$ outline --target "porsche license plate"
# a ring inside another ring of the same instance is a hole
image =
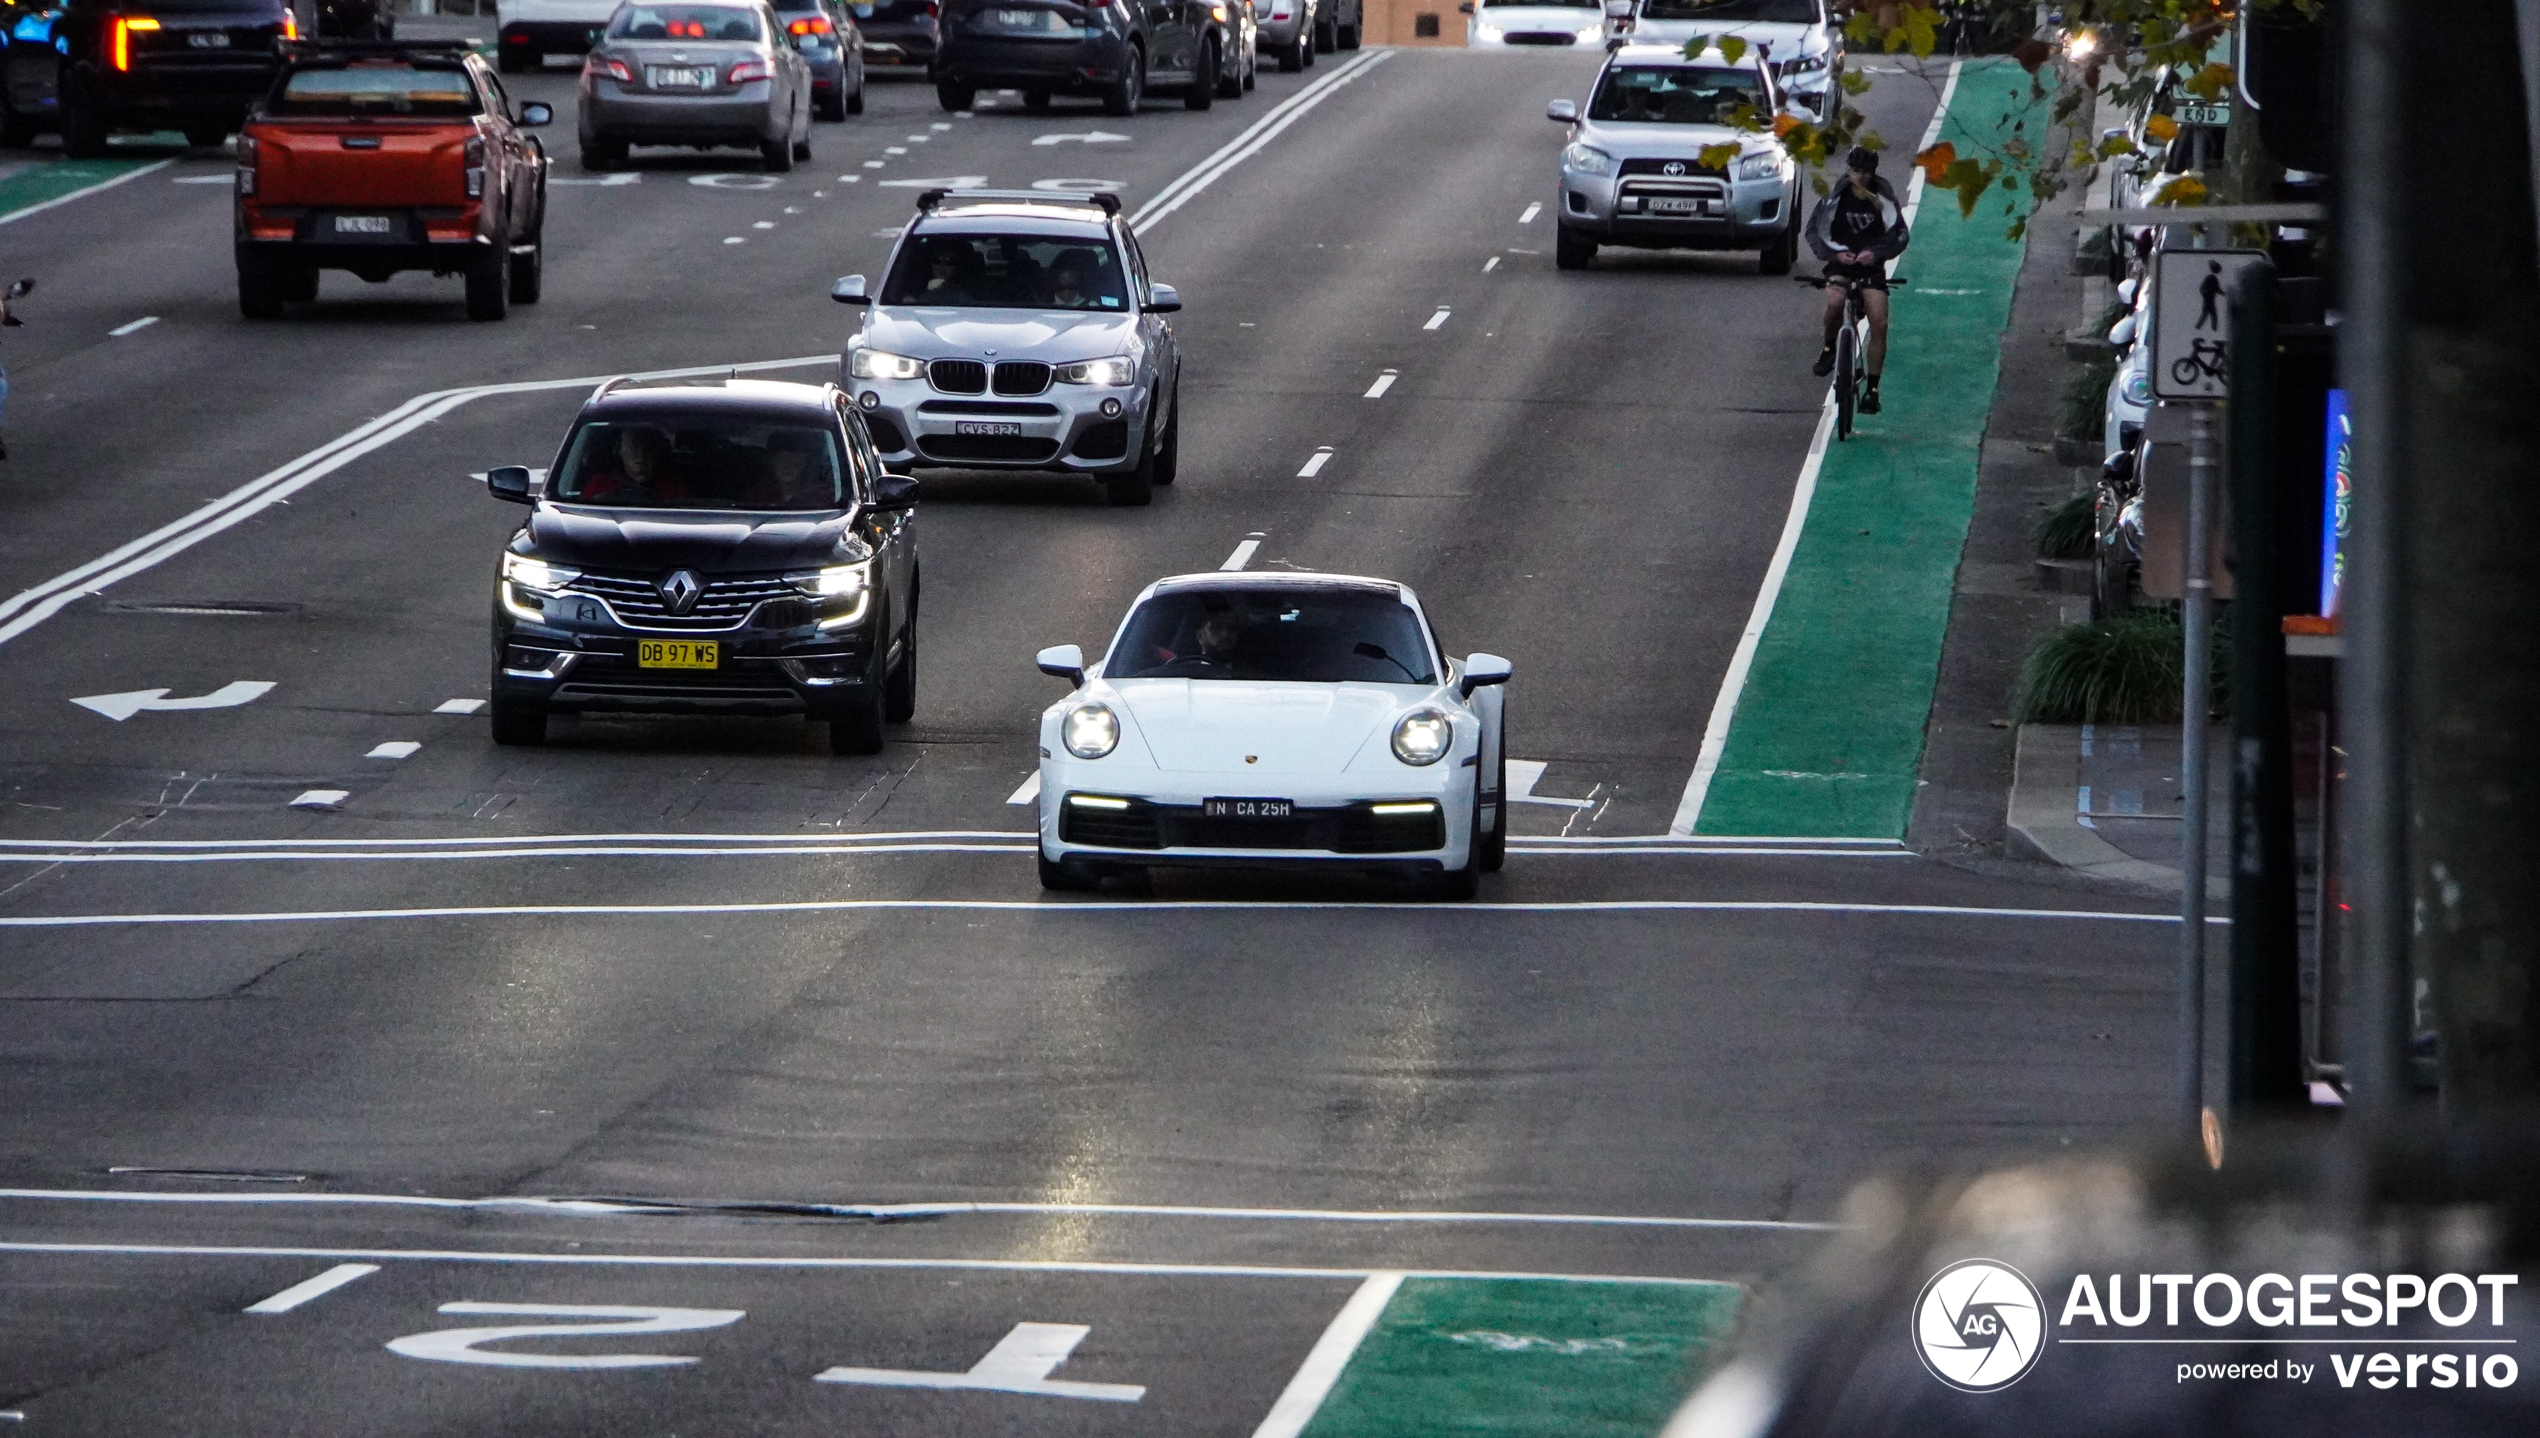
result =
[[[1239,819],[1282,820],[1293,818],[1295,806],[1293,800],[1265,798],[1210,798],[1203,801],[1203,817],[1214,819]]]
[[[1019,422],[1003,421],[957,421],[954,426],[956,436],[1021,436],[1022,428]]]
[[[393,226],[391,217],[382,215],[338,215],[333,218],[334,232],[338,235],[365,236],[386,236],[392,233]]]
[[[650,669],[694,669],[711,670],[719,667],[719,641],[639,641],[637,653],[639,667]]]

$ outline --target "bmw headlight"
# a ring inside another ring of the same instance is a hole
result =
[[[1118,746],[1120,727],[1115,714],[1102,703],[1086,703],[1071,709],[1061,722],[1062,741],[1069,752],[1080,759],[1098,759],[1110,753]]]
[[[2131,404],[2142,406],[2151,403],[2151,390],[2148,372],[2141,369],[2130,369],[2125,372],[2122,390],[2125,399]]]
[[[1765,180],[1778,177],[1781,166],[1781,156],[1774,151],[1766,150],[1741,156],[1734,164],[1734,177],[1741,181]]]
[[[578,570],[553,565],[541,560],[506,551],[502,557],[501,572],[504,579],[527,590],[544,593],[558,592],[580,575]]]
[[[1400,761],[1413,766],[1424,766],[1437,762],[1449,752],[1453,743],[1453,732],[1448,716],[1436,708],[1421,708],[1405,714],[1394,726],[1391,740],[1393,751]]]
[[[1129,356],[1116,356],[1108,358],[1084,361],[1057,366],[1052,373],[1057,382],[1084,385],[1125,386],[1134,383],[1136,376],[1136,360]]]
[[[1612,173],[1614,166],[1612,157],[1593,147],[1583,144],[1574,143],[1563,150],[1562,161],[1565,170],[1588,175],[1602,175]]]
[[[920,377],[925,372],[925,361],[869,348],[856,348],[849,352],[848,366],[850,377],[862,379],[910,380]]]
[[[1504,32],[1497,27],[1484,22],[1476,22],[1474,29],[1474,39],[1486,41],[1501,41],[1504,37]]]

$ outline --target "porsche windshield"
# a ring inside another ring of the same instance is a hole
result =
[[[698,509],[758,511],[836,510],[846,507],[848,497],[837,434],[824,428],[720,415],[716,416],[666,416],[652,421],[593,421],[580,427],[547,497],[562,502],[617,508]]]
[[[1430,685],[1437,680],[1419,619],[1409,607],[1393,596],[1375,591],[1283,587],[1254,590],[1207,589],[1160,594],[1139,607],[1125,627],[1104,669],[1106,679],[1169,678],[1327,683],[1348,681]]]
[[[1810,25],[1822,19],[1819,0],[1646,0],[1640,13],[1642,18],[1653,20],[1693,20],[1735,23],[1765,22]]]
[[[1066,236],[925,233],[901,250],[881,297],[884,305],[972,307],[1128,312],[1127,291],[1115,249],[1101,239]]]
[[[1625,123],[1664,123],[1702,125],[1729,125],[1740,107],[1761,107],[1762,96],[1754,73],[1738,69],[1673,65],[1648,66],[1634,65],[1611,68],[1600,83],[1590,106],[1589,119]]]

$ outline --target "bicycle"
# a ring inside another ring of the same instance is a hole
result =
[[[2227,378],[2227,347],[2224,342],[2196,339],[2191,342],[2191,354],[2174,360],[2171,370],[2173,382],[2182,386],[2195,385],[2206,379],[2223,380]]]
[[[1833,385],[1837,406],[1835,435],[1838,441],[1847,440],[1852,431],[1855,412],[1867,377],[1860,365],[1859,356],[1866,343],[1866,307],[1860,296],[1868,281],[1856,278],[1836,281],[1823,276],[1792,276],[1794,282],[1822,289],[1830,283],[1842,283],[1846,291],[1842,323],[1836,335],[1836,361]],[[1885,283],[1892,289],[1910,283],[1901,277],[1889,277]]]

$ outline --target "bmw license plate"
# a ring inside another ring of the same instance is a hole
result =
[[[1643,201],[1645,209],[1652,213],[1697,215],[1708,212],[1710,202],[1694,197],[1651,197]]]
[[[1210,798],[1203,800],[1202,809],[1204,818],[1275,820],[1291,819],[1294,814],[1294,801],[1287,799],[1255,798]]]
[[[715,71],[711,68],[649,66],[646,71],[648,87],[659,90],[676,89],[702,89],[711,86]]]
[[[1003,421],[957,421],[954,427],[956,436],[1021,436],[1022,428],[1019,422]]]
[[[338,215],[333,218],[334,233],[338,235],[386,237],[393,232],[392,217],[373,215]]]
[[[639,641],[637,648],[638,666],[649,669],[716,669],[719,664],[719,641]]]

